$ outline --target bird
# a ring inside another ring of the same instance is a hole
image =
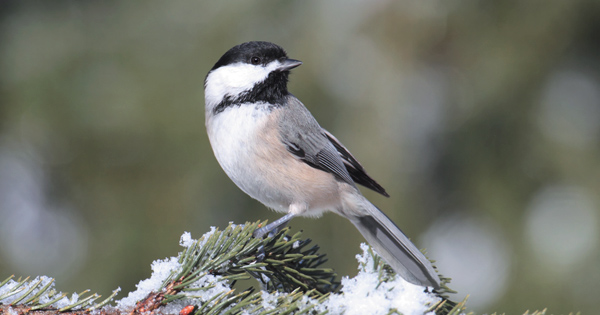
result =
[[[318,217],[329,210],[349,220],[358,230],[372,247],[396,273],[408,282],[425,287],[440,288],[440,280],[431,263],[389,217],[362,195],[357,184],[389,197],[384,188],[368,175],[363,166],[338,139],[322,127],[300,100],[290,93],[287,88],[290,71],[303,63],[298,60],[289,58],[285,50],[274,43],[262,41],[251,41],[237,45],[225,52],[209,71],[204,81],[205,103],[205,123],[209,140],[215,157],[226,174],[241,190],[267,207],[286,215],[255,231],[254,237],[262,237],[270,231],[286,225],[295,216]]]

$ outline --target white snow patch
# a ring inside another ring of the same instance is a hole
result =
[[[162,260],[156,260],[151,264],[152,274],[150,278],[140,281],[136,286],[136,290],[128,294],[128,296],[116,302],[118,308],[125,311],[134,307],[137,302],[143,299],[152,292],[158,291],[166,279],[173,273],[181,271],[182,266],[178,261],[178,257],[170,257]],[[187,248],[193,245],[196,241],[191,238],[191,234],[188,232],[184,232],[180,239],[180,245]],[[199,242],[199,247],[201,247],[212,234],[214,234],[217,228],[212,226],[210,231],[204,234]],[[211,284],[210,283],[219,281],[216,277],[208,275],[199,280],[199,282]],[[201,291],[205,294],[212,292],[214,293],[215,288],[205,291]],[[186,300],[180,301],[185,302]]]
[[[287,294],[276,291],[272,293],[265,292],[267,291],[262,291],[261,295],[262,301],[261,305],[263,309],[260,311],[270,311],[275,310],[278,306],[278,299],[287,296]],[[299,310],[304,310],[304,309],[312,307],[317,304],[317,301],[306,296],[303,296],[301,300],[298,301],[296,305],[298,306]],[[328,314],[336,314],[330,312]]]
[[[277,300],[279,296],[279,292],[269,293],[265,291],[262,291],[261,295],[262,301],[262,305],[263,309],[268,311],[271,310],[275,309],[277,305]]]
[[[59,308],[66,307],[66,306],[71,305],[77,302],[79,298],[79,296],[77,293],[73,293],[70,299],[66,297],[63,298],[55,303],[54,305]]]
[[[136,286],[137,290],[129,293],[128,296],[116,302],[118,306],[121,310],[127,310],[135,306],[135,303],[143,299],[150,293],[154,291],[158,291],[163,283],[171,273],[181,268],[181,265],[178,261],[178,257],[171,257],[166,259],[154,261],[151,266],[153,272],[150,278],[140,281]]]
[[[42,288],[49,283],[52,279],[46,276],[41,276],[34,279],[25,284],[18,289],[20,292],[4,299],[0,300],[0,303],[5,304],[10,304],[17,299],[22,297],[22,295],[28,291],[32,286],[34,284],[41,280],[42,281],[38,288]],[[13,290],[17,286],[19,282],[15,281],[11,279],[5,285],[0,288],[0,296],[1,296],[8,292]],[[37,289],[27,295],[32,296],[40,291]]]
[[[52,277],[43,276],[39,276],[29,281],[19,288],[19,292],[0,301],[3,304],[10,304],[14,301],[20,298],[34,285],[41,281],[37,288],[35,289],[26,296],[30,297],[40,292],[40,289],[46,286],[52,281]],[[58,297],[61,293],[57,293],[53,290],[54,286],[53,282],[44,293],[39,298],[40,303],[43,304],[47,303]],[[61,308],[74,303],[78,302],[78,296],[76,293],[72,295],[71,299],[65,297],[51,305],[52,307]],[[8,292],[13,290],[20,282],[10,279],[0,290],[0,296],[1,296]],[[28,297],[24,297],[21,301],[25,301]],[[53,294],[49,294],[49,292],[54,292]]]
[[[343,313],[347,315],[360,314],[389,314],[390,310],[394,309],[405,315],[420,315],[425,314],[429,306],[440,301],[439,297],[432,293],[425,292],[425,288],[407,282],[398,276],[394,280],[380,283],[378,279],[378,273],[373,269],[374,263],[372,257],[368,252],[366,244],[362,244],[363,254],[357,256],[357,260],[366,266],[361,270],[356,277],[352,278],[344,277],[342,280],[342,288],[340,293],[332,295],[325,303],[316,306],[316,310],[321,312],[327,310],[332,314],[339,314]]]
[[[186,231],[187,232],[184,232],[180,238],[180,240],[179,245],[183,247],[188,248],[193,245],[193,243],[196,241],[191,237],[191,233]]]
[[[227,282],[223,280],[221,276],[205,275],[196,282],[190,285],[191,288],[199,288],[208,287],[214,284],[214,287],[207,290],[193,291],[187,292],[185,293],[189,298],[174,301],[159,309],[159,313],[166,314],[179,314],[180,310],[186,306],[191,305],[199,305],[206,302],[218,294],[220,294],[231,290],[227,284]]]

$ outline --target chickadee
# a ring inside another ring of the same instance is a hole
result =
[[[385,196],[389,196],[381,186],[367,174],[364,168],[344,146],[330,133],[321,127],[304,105],[286,89],[290,70],[301,65],[301,61],[288,58],[284,49],[272,43],[255,41],[241,44],[232,48],[221,57],[209,72],[205,80],[205,121],[210,142],[216,158],[225,172],[238,187],[250,196],[276,211],[286,213],[284,217],[256,231],[255,236],[259,237],[286,223],[295,216],[318,217],[325,211],[332,211],[350,220],[375,250],[393,269],[407,281],[418,285],[439,288],[440,281],[430,262],[389,218],[361,194],[356,184],[360,184]]]

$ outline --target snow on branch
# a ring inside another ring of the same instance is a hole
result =
[[[259,239],[251,236],[255,229],[267,222],[255,222],[238,225],[231,223],[223,230],[214,228],[195,241],[187,231],[181,236],[180,244],[184,249],[178,256],[153,261],[151,277],[138,283],[137,290],[116,302],[116,306],[108,305],[120,289],[115,290],[108,298],[101,300],[99,295],[87,293],[67,295],[54,289],[54,279],[45,276],[33,279],[15,280],[11,277],[0,283],[0,314],[25,314],[31,311],[41,315],[50,314],[138,314],[151,312],[155,314],[278,314],[282,313],[299,314],[458,314],[464,310],[464,301],[458,304],[448,300],[445,294],[451,292],[446,286],[449,280],[442,277],[442,289],[435,291],[408,283],[394,273],[368,245],[361,245],[363,253],[357,256],[360,271],[354,278],[344,277],[339,281],[333,269],[321,267],[326,262],[325,255],[318,253],[319,246],[310,246],[311,239],[300,239],[300,233],[289,235],[289,228],[284,229],[275,235]],[[256,279],[259,288],[237,288],[238,281]]]

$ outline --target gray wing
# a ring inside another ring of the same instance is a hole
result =
[[[331,173],[341,180],[355,187],[355,185],[339,154],[318,123],[301,102],[295,96],[290,95],[283,111],[279,126],[282,141],[286,147],[288,151],[312,167]]]
[[[383,195],[389,197],[384,188],[368,175],[363,167],[345,147],[332,135],[322,128],[301,102],[296,97],[289,95],[286,106],[288,107],[284,112],[285,117],[279,121],[286,122],[279,125],[282,137],[282,140],[286,146],[288,151],[295,155],[309,165],[316,168],[333,174],[338,178],[352,185],[358,183]]]

